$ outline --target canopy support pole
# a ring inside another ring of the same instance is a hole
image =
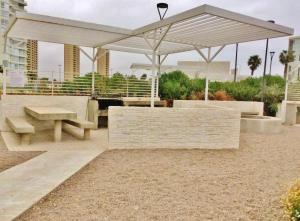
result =
[[[156,84],[156,96],[158,99],[159,93],[159,80],[161,73],[161,67],[164,62],[168,56],[168,54],[166,54],[161,60],[161,56],[159,54],[158,59],[158,74]]]
[[[211,57],[211,47],[208,48],[208,54],[206,57],[204,54],[200,49],[195,46],[194,47],[195,49],[204,60],[206,62],[207,66],[206,75],[205,92],[205,101],[208,101],[209,85],[209,81],[208,77],[209,73],[209,66],[210,64],[217,56],[225,47],[227,45],[222,45]]]
[[[156,95],[155,93],[156,98],[158,98],[159,86],[159,78],[161,74],[161,56],[160,55],[156,56],[158,57],[158,73],[156,79]]]
[[[7,76],[7,67],[5,67],[5,65],[3,61],[3,58],[2,61],[2,67],[3,73],[2,77],[3,75],[2,84],[2,95],[5,96],[6,96],[7,82],[6,83],[7,78],[6,80]],[[3,55],[7,54],[6,53],[7,41],[7,35],[4,35],[4,42]]]
[[[95,90],[95,58],[94,60],[95,56],[95,48],[93,48],[93,52],[92,67],[92,94],[94,94]]]
[[[152,78],[151,93],[151,108],[154,108],[154,100],[155,84],[155,79],[156,75],[155,77],[156,67],[156,54],[154,50],[153,49],[152,56]]]
[[[207,70],[206,79],[205,94],[205,102],[208,102],[209,98],[208,96],[209,90],[209,81],[208,77],[209,73],[209,65],[211,61],[210,56],[211,58],[211,48],[208,48],[207,64]]]
[[[155,93],[157,97],[158,95],[158,83],[156,85],[155,82],[156,78],[158,82],[158,80],[160,79],[157,78],[156,67],[157,69],[156,64],[157,50],[160,46],[170,29],[171,27],[171,25],[169,25],[163,34],[159,39],[156,39],[157,30],[155,29],[154,33],[153,44],[151,44],[147,38],[146,34],[144,34],[144,38],[149,47],[152,49],[152,59],[148,56],[146,55],[147,58],[151,61],[152,61],[152,77],[151,94],[151,108],[154,108],[155,104],[154,106]],[[162,63],[157,64],[160,66],[161,64]],[[156,90],[155,92],[155,88],[156,86]],[[165,61],[165,58],[164,59]]]

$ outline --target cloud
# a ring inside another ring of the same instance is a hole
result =
[[[53,1],[37,0],[27,0],[28,4],[27,10],[30,12],[73,19],[81,20],[120,27],[131,28],[136,28],[158,20],[156,6],[157,0],[57,0]],[[192,0],[166,0],[165,2],[169,3],[169,10],[167,15],[170,16],[203,4],[209,4],[229,10],[267,20],[274,20],[278,23],[295,28],[295,34],[300,35],[300,24],[299,22],[300,0],[265,0],[264,1],[258,0],[245,1],[237,0],[210,0],[206,1]],[[59,64],[63,64],[63,47],[60,45],[40,43],[40,56],[39,67],[41,72],[52,69],[56,70]],[[243,74],[248,74],[247,60],[250,55],[257,54],[264,59],[265,41],[259,41],[257,42],[240,44],[239,57],[239,66]],[[134,62],[148,62],[148,60],[141,55],[137,55],[117,52],[111,52],[111,68],[115,71],[129,72],[129,66]],[[283,68],[276,57],[278,57],[281,50],[286,49],[288,44],[288,38],[270,39],[270,50],[276,51],[273,70],[278,73],[283,73]],[[173,55],[168,58],[166,62],[170,64],[174,64],[179,60],[200,60],[199,56],[194,52]],[[222,60],[230,60],[234,67],[235,45],[230,45],[219,55],[217,59]],[[91,65],[87,59],[82,58],[81,68],[81,72],[85,72],[90,71]],[[262,67],[257,71],[257,75],[262,73]]]

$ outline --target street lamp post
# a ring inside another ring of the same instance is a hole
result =
[[[263,93],[262,94],[261,100],[263,101],[264,99],[265,83],[266,68],[267,64],[268,52],[269,42],[269,38],[267,38],[266,41],[265,59],[264,62],[263,79],[262,90]],[[273,23],[274,25],[275,21],[273,20],[269,20],[268,22]]]
[[[238,81],[237,80],[237,66],[238,52],[239,45],[240,44],[236,43],[236,48],[235,63],[234,78],[234,82]]]
[[[275,54],[274,50],[273,52],[272,50],[270,53],[270,66],[269,75],[271,75],[272,71],[272,66],[273,58]]]
[[[163,20],[168,10],[168,4],[166,3],[158,3],[157,6],[158,13],[161,21],[162,20]],[[159,54],[158,57],[158,75],[157,80],[156,93],[156,97],[158,97],[158,91],[159,83],[159,79],[161,72],[161,66],[160,68],[161,62],[161,58]]]

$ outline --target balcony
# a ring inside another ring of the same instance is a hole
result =
[[[18,3],[19,6],[23,7],[27,6],[27,2],[25,0],[21,1],[23,0],[13,0],[17,3]]]

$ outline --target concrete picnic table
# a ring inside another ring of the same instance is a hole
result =
[[[62,122],[63,120],[67,120],[76,119],[77,117],[77,113],[72,111],[67,110],[62,108],[54,107],[25,107],[25,112],[31,116],[39,120],[44,121],[48,121],[53,120],[54,122],[54,141],[57,142],[61,141],[62,129]]]

